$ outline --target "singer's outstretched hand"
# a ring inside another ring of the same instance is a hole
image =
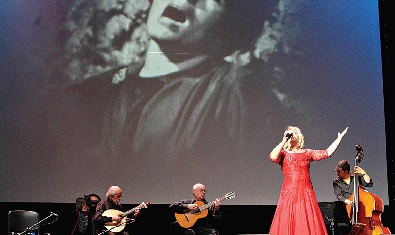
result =
[[[338,139],[340,137],[341,138],[347,133],[348,129],[348,127],[346,127],[343,131],[342,133],[338,133]]]
[[[347,132],[348,131],[348,127],[347,127],[340,133],[338,133],[338,135],[335,141],[327,148],[328,154],[330,156],[335,152],[341,141],[344,136]]]

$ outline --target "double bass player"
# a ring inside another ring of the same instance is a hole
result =
[[[337,178],[333,182],[334,193],[335,193],[337,200],[343,202],[346,208],[348,218],[350,219],[346,226],[340,226],[338,229],[340,235],[372,235],[391,234],[390,230],[386,227],[384,227],[381,221],[381,215],[384,210],[384,203],[380,197],[367,191],[365,187],[373,187],[373,181],[363,168],[359,167],[358,164],[361,160],[363,155],[363,150],[361,146],[357,144],[356,148],[357,152],[355,159],[355,165],[351,174],[350,169],[350,163],[346,160],[342,160],[337,164],[336,169]]]
[[[350,169],[350,163],[346,160],[340,160],[336,166],[337,179],[333,180],[333,185],[334,193],[338,201],[342,201],[346,205],[350,207],[354,207],[354,201],[350,199],[353,194],[354,190],[354,183],[355,177],[357,177],[360,185],[364,187],[373,187],[373,182],[369,175],[367,174],[365,170],[358,166],[355,166],[353,170],[353,174],[351,174]],[[344,226],[339,226],[339,235],[345,235],[350,234],[351,230],[351,224],[347,224]]]

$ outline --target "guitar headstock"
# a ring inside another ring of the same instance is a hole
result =
[[[231,192],[227,193],[224,197],[227,199],[232,199],[236,197],[238,195],[234,192]]]
[[[152,203],[148,202],[143,202],[138,206],[142,209],[143,208],[148,208],[148,206]]]

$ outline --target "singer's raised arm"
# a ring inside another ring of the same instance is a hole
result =
[[[338,137],[335,140],[327,149],[328,155],[330,156],[335,152],[341,141],[343,137],[347,132],[348,131],[348,127],[346,127],[343,131],[342,133],[338,133]]]

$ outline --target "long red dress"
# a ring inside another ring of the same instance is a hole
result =
[[[298,153],[282,150],[278,162],[281,166],[283,172],[284,178],[281,191],[275,214],[273,218],[270,230],[270,235],[327,235],[327,231],[325,223],[314,192],[310,176],[310,162],[329,158],[328,154],[326,150],[316,150],[306,149],[305,152]]]

